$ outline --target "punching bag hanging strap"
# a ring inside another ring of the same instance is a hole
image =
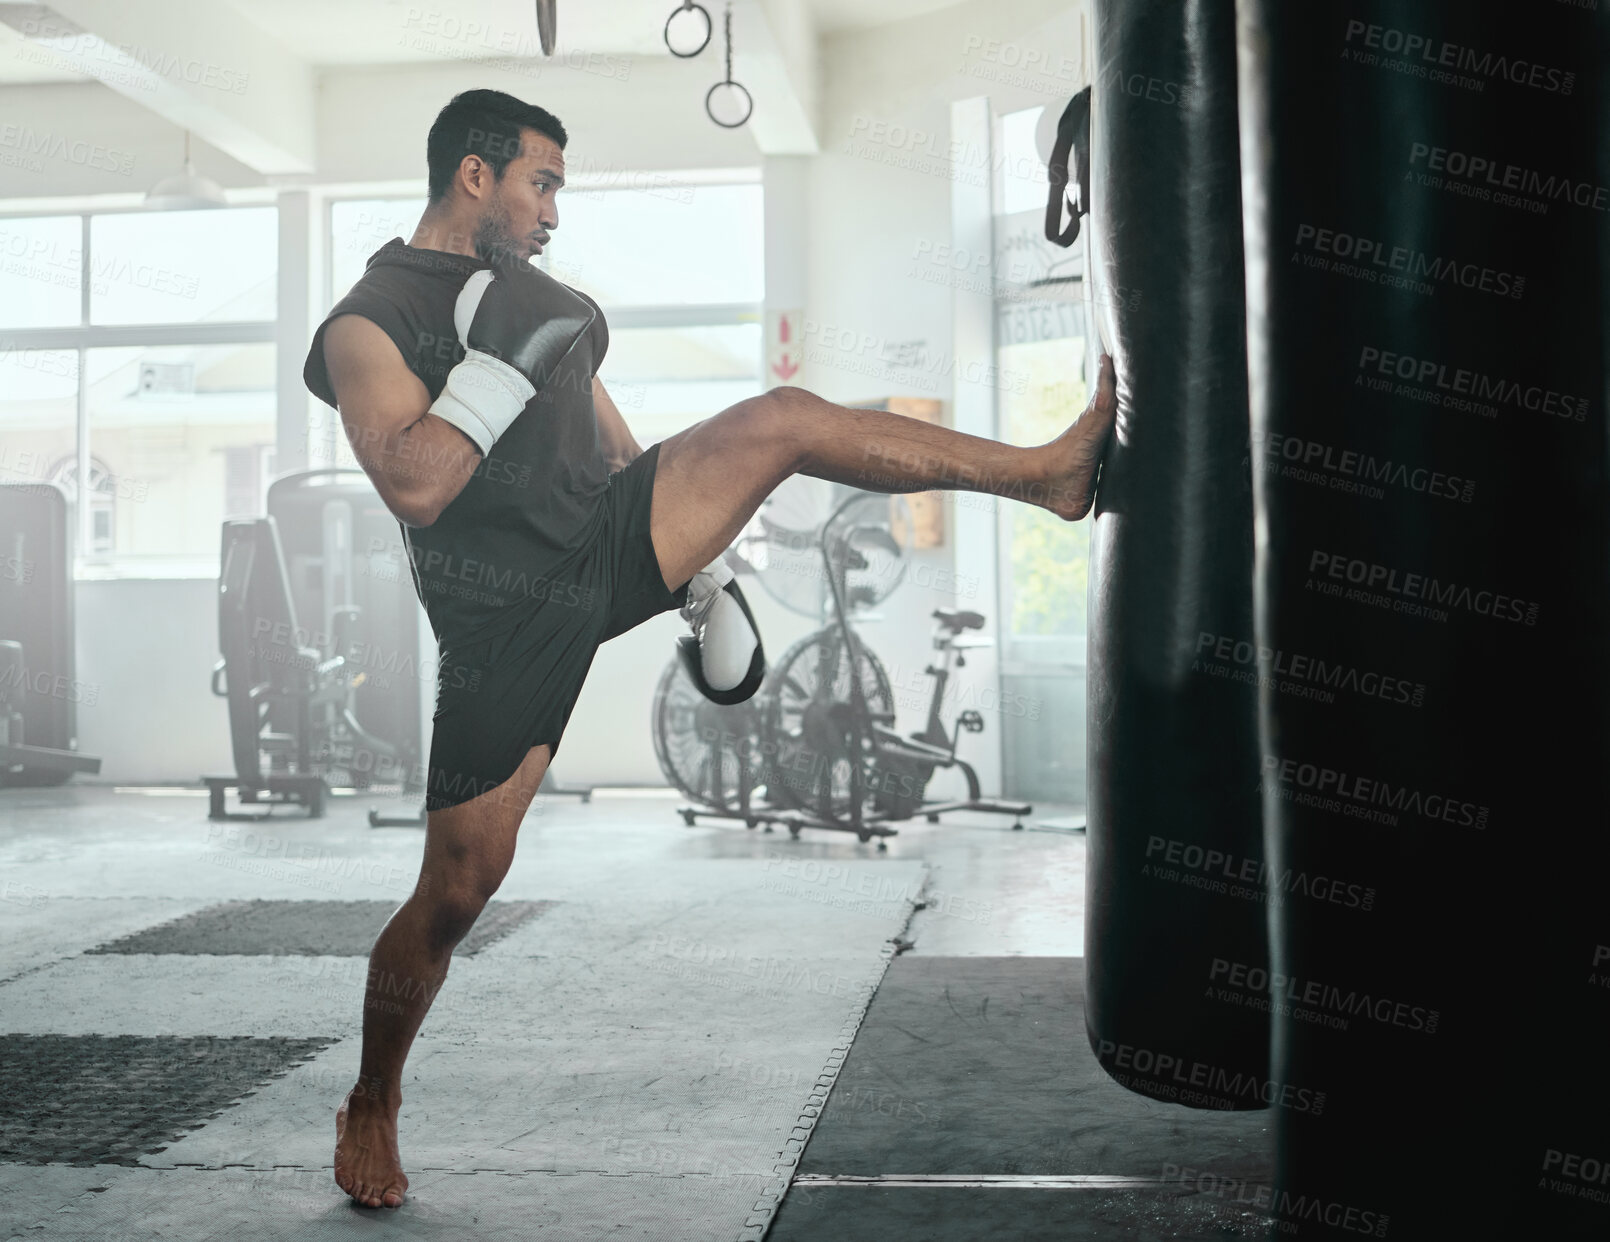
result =
[[[1044,226],[1046,239],[1062,247],[1069,247],[1080,233],[1080,217],[1088,212],[1090,197],[1089,154],[1091,88],[1087,86],[1071,98],[1058,122],[1057,135],[1048,165],[1049,192]],[[1071,219],[1064,230],[1062,224],[1062,211],[1066,199]],[[1073,177],[1070,184],[1069,154],[1073,155]]]

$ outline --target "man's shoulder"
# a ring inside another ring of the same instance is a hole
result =
[[[390,341],[390,335],[374,316],[356,308],[341,309],[338,305],[327,318],[323,335],[325,348],[328,352],[370,348],[383,339]]]
[[[458,345],[451,318],[457,286],[443,283],[438,289],[429,264],[411,260],[404,264],[382,261],[389,247],[374,255],[355,283],[330,309],[314,333],[304,367],[304,382],[313,394],[329,404],[336,404],[326,356],[332,344],[337,352],[371,353],[378,358],[390,358],[390,352],[381,343],[381,337],[390,342],[405,365],[429,385],[430,375],[441,368],[433,343],[437,337],[448,354]]]
[[[454,305],[465,278],[465,269],[460,256],[441,255],[441,259],[459,262],[438,261],[436,253],[404,246],[399,240],[373,255],[364,271],[324,318],[326,326],[341,316],[353,315],[368,319],[395,338],[400,332],[409,337],[422,330],[446,332],[452,317]]]
[[[344,297],[375,296],[388,300],[455,295],[467,278],[480,264],[467,256],[409,246],[397,237],[369,257],[363,271]]]

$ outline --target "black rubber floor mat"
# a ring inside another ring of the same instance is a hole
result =
[[[336,1041],[310,1038],[81,1036],[0,1034],[0,1162],[18,1164],[137,1165],[139,1155],[155,1153],[298,1064],[316,1055]]]
[[[1071,1242],[1219,1242],[1231,1239],[1267,1239],[1269,1227],[1261,1213],[1230,1198],[1151,1191],[1131,1191],[841,1187],[813,1188],[803,1195],[797,1186],[789,1191],[767,1236],[767,1242],[1021,1242],[1043,1239],[1066,1239]]]
[[[800,1174],[1118,1175],[1151,1179],[1186,1178],[1185,1169],[1259,1184],[1269,1180],[1272,1146],[1267,1112],[1210,1112],[1152,1100],[1121,1088],[1101,1070],[1086,1041],[1082,958],[1045,957],[926,957],[906,953],[892,961],[796,1170]]]
[[[221,903],[94,948],[90,953],[367,957],[379,932],[400,904],[393,901],[360,901],[356,902],[248,900]],[[554,904],[546,901],[489,902],[473,929],[455,949],[455,956],[472,956]]]

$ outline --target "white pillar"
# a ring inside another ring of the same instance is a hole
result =
[[[305,469],[308,465],[308,434],[311,397],[303,383],[302,370],[311,336],[312,247],[313,213],[311,196],[307,190],[286,190],[278,195],[278,251],[276,357],[276,474]]]
[[[770,371],[768,343],[774,334],[778,314],[804,311],[807,305],[808,262],[807,239],[810,234],[807,197],[811,156],[775,156],[764,158],[762,170],[763,200],[764,308],[760,366],[764,390],[788,383],[801,384],[800,375],[780,376]]]
[[[956,572],[977,577],[985,601],[986,623],[979,635],[993,639],[995,645],[970,651],[964,675],[977,690],[978,701],[999,703],[1002,624],[998,558],[998,502],[983,503],[987,498],[980,495],[970,498],[981,503],[951,504]],[[952,290],[954,374],[991,374],[995,349],[993,296],[970,291]],[[951,180],[951,240],[955,253],[993,254],[993,177],[986,177],[982,185],[970,184],[970,178],[956,177]],[[952,150],[983,153],[982,166],[992,170],[992,114],[987,96],[955,101],[951,107]],[[960,432],[997,439],[995,389],[987,384],[959,382],[953,390],[953,426]],[[970,743],[981,785],[986,794],[1000,792],[1002,779],[1003,717],[997,716],[981,737],[991,741]]]

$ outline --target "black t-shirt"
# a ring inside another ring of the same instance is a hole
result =
[[[415,586],[436,635],[464,640],[497,632],[515,613],[508,605],[566,589],[560,582],[570,561],[592,541],[610,474],[600,445],[591,385],[608,345],[608,328],[600,310],[591,328],[480,463],[466,485],[428,528],[399,523]],[[434,400],[464,353],[453,322],[454,304],[467,277],[488,264],[478,258],[408,246],[398,237],[369,258],[363,276],[333,308],[314,335],[303,378],[312,393],[333,407],[335,399],[324,361],[323,336],[330,322],[341,315],[358,314],[383,329]],[[434,464],[421,458],[419,469],[430,470]],[[466,436],[462,450],[476,451]]]

